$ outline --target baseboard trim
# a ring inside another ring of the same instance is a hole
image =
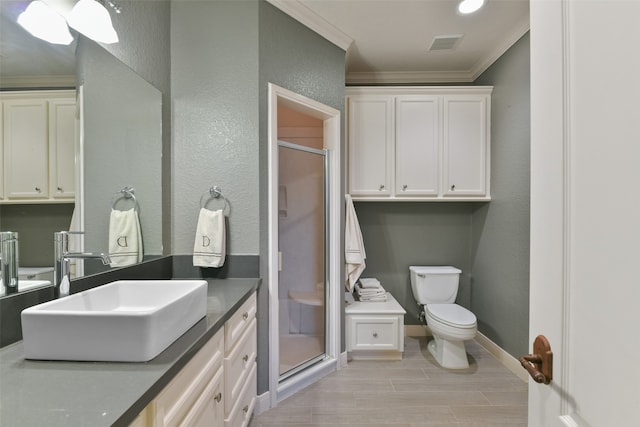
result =
[[[338,369],[346,367],[348,363],[348,355],[346,351],[341,353],[340,352],[339,358]]]
[[[433,336],[428,326],[424,325],[404,325],[404,332],[405,336],[418,337],[429,336]]]
[[[257,396],[256,403],[254,407],[254,415],[258,415],[270,409],[271,409],[271,405],[270,392],[269,391]]]
[[[528,382],[529,377],[517,359],[508,353],[499,346],[484,335],[482,333],[478,332],[474,340],[483,347],[508,369],[519,378],[525,382]]]

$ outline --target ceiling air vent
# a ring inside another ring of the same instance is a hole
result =
[[[434,51],[451,50],[455,48],[463,37],[463,35],[446,35],[442,36],[435,36],[428,50],[430,51]]]

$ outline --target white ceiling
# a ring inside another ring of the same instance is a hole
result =
[[[346,81],[352,84],[375,83],[435,83],[472,82],[529,29],[529,0],[487,0],[485,7],[475,14],[466,16],[459,15],[456,10],[459,0],[266,0],[346,51]],[[15,24],[15,18],[29,0],[0,0],[0,7],[0,69],[3,80],[12,75],[24,75],[28,73],[38,75],[73,74],[73,66],[65,66],[67,58],[72,60],[75,46],[58,47],[31,37],[14,37],[27,34]],[[453,50],[428,51],[433,38],[441,35],[463,35],[462,39]],[[53,51],[55,61],[51,61],[46,51]],[[20,59],[14,64],[10,59]],[[30,71],[24,70],[28,64]]]
[[[347,51],[346,78],[348,83],[419,83],[472,82],[529,29],[529,0],[487,0],[484,8],[474,14],[463,16],[456,11],[459,0],[268,0],[269,2]],[[428,51],[434,36],[463,35],[462,39],[453,50]]]

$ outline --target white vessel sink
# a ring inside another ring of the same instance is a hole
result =
[[[206,315],[207,293],[207,282],[203,280],[128,280],[113,282],[73,295],[34,306],[23,310],[21,315],[25,357],[29,359],[90,361],[108,361],[139,362],[151,360],[160,353]]]

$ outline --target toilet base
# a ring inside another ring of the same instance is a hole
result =
[[[427,346],[428,350],[442,367],[450,369],[464,369],[469,367],[465,345],[464,341],[452,341],[446,340],[434,335],[434,339],[429,342]]]

